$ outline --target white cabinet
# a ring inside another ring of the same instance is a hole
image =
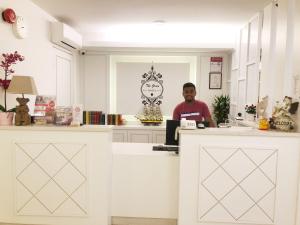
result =
[[[113,142],[127,142],[127,130],[113,130]]]
[[[299,195],[299,175],[300,141],[299,136],[276,132],[263,133],[254,130],[247,133],[240,134],[228,131],[214,135],[213,132],[220,131],[206,129],[205,131],[182,131],[180,138],[181,142],[180,155],[179,206],[178,225],[216,225],[221,223],[225,225],[244,224],[300,225],[296,222],[297,208],[297,199]]]
[[[69,127],[41,127],[35,126],[21,127],[13,126],[9,127],[1,126],[0,133],[1,150],[0,155],[0,174],[1,180],[0,203],[0,224],[46,224],[107,225],[111,224],[110,202],[112,153],[111,128],[95,126]]]
[[[56,89],[57,105],[60,106],[68,106],[72,105],[72,84],[73,80],[72,77],[72,73],[73,59],[71,54],[65,52],[55,48],[56,49],[55,54],[56,52],[55,58],[56,56]]]
[[[158,143],[162,144],[165,143],[166,136],[165,131],[152,131],[152,143]]]
[[[138,129],[134,130],[129,130],[128,133],[128,142],[141,143],[151,143],[152,141],[152,131],[150,130],[141,130]]]
[[[124,129],[117,127],[116,126],[113,130],[113,142],[120,142],[141,143],[157,143],[161,144],[165,143],[165,128],[141,129],[138,127],[127,127]]]

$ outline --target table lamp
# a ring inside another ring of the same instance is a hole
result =
[[[24,98],[24,94],[37,95],[37,91],[34,80],[31,76],[15,76],[17,75],[13,76],[9,86],[7,90],[7,92],[17,94],[22,94],[22,98],[16,98],[16,99],[19,104],[20,105],[16,107],[15,124],[15,125],[19,126],[26,125],[30,125],[31,123],[31,118],[28,112],[29,112],[29,107],[28,109],[27,103],[29,102],[29,98]]]

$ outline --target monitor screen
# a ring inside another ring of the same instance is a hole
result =
[[[177,127],[180,126],[180,121],[174,120],[167,120],[166,123],[166,140],[165,145],[178,145],[179,141],[179,135],[176,137],[178,137],[176,141],[175,138],[175,132]]]

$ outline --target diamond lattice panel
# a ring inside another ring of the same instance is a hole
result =
[[[15,143],[16,157],[15,156],[16,174],[16,211],[17,215],[38,215],[55,216],[83,216],[87,215],[87,190],[86,158],[87,148],[86,144],[72,143]]]
[[[275,210],[276,181],[277,173],[277,165],[278,149],[244,148],[240,147],[236,148],[231,148],[203,146],[200,147],[199,174],[198,222],[221,222],[263,224],[274,224]]]

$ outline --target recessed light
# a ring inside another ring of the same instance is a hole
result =
[[[153,22],[153,23],[160,24],[166,23],[166,21],[164,20],[156,20],[154,21]]]

